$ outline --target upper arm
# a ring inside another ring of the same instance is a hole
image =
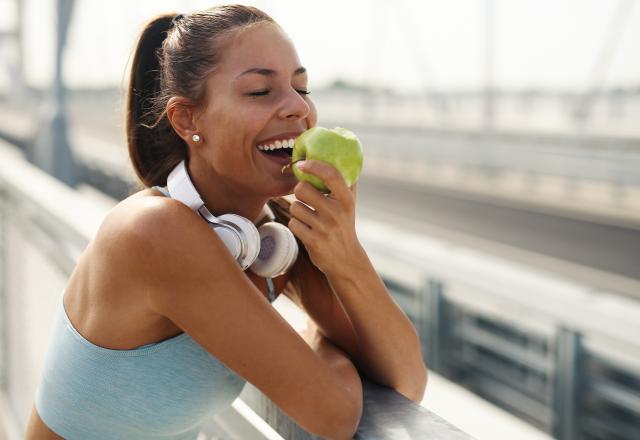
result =
[[[185,207],[172,200],[165,199],[160,206],[144,209],[137,215],[132,216],[133,225],[128,229],[127,242],[130,264],[135,270],[141,289],[145,289],[150,307],[173,322],[219,360],[262,391],[286,413],[308,431],[323,436],[343,435],[359,419],[358,405],[338,383],[331,370],[275,310],[245,275],[219,238],[204,222]]]

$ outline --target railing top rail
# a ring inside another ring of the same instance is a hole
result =
[[[471,440],[473,437],[454,426],[434,413],[408,399],[389,388],[382,386],[363,378],[363,390],[364,398],[363,413],[354,439],[359,440],[388,439],[408,438],[416,439],[451,440]],[[317,439],[318,437],[305,432],[275,405],[253,386],[249,384],[243,390],[240,397],[245,402],[274,429],[285,438],[306,439]]]
[[[0,172],[0,189],[17,202],[28,204],[34,210],[33,214],[41,218],[41,223],[45,222],[50,226],[54,226],[56,230],[81,246],[85,246],[97,231],[106,213],[104,209],[79,197],[74,191],[59,181],[28,163],[12,145],[0,140]]]

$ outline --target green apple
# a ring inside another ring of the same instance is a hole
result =
[[[330,191],[321,179],[314,175],[306,173],[294,166],[297,161],[308,159],[324,161],[334,166],[344,177],[346,184],[350,187],[358,180],[363,164],[363,157],[361,143],[354,133],[344,128],[338,127],[331,129],[316,126],[305,131],[295,141],[292,153],[292,169],[294,174],[299,181],[308,181],[320,191],[326,194]]]

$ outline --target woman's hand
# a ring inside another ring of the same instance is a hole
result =
[[[300,169],[322,179],[331,192],[326,196],[306,181],[299,182],[294,189],[294,194],[298,200],[291,204],[290,209],[291,219],[288,224],[289,229],[302,241],[308,252],[312,263],[327,275],[332,274],[338,274],[342,271],[348,270],[350,260],[362,250],[355,231],[355,216],[356,184],[349,188],[340,172],[333,166],[325,162],[317,160],[305,160]]]

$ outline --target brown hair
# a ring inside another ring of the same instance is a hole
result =
[[[166,105],[171,96],[182,96],[191,100],[196,107],[206,100],[205,79],[219,64],[223,46],[221,39],[235,31],[257,23],[266,22],[275,23],[273,19],[257,8],[240,5],[223,5],[186,15],[166,14],[150,20],[144,27],[137,41],[131,68],[126,105],[126,130],[129,154],[134,170],[145,186],[164,185],[170,171],[181,161],[188,158],[187,144],[174,131],[166,115]]]

